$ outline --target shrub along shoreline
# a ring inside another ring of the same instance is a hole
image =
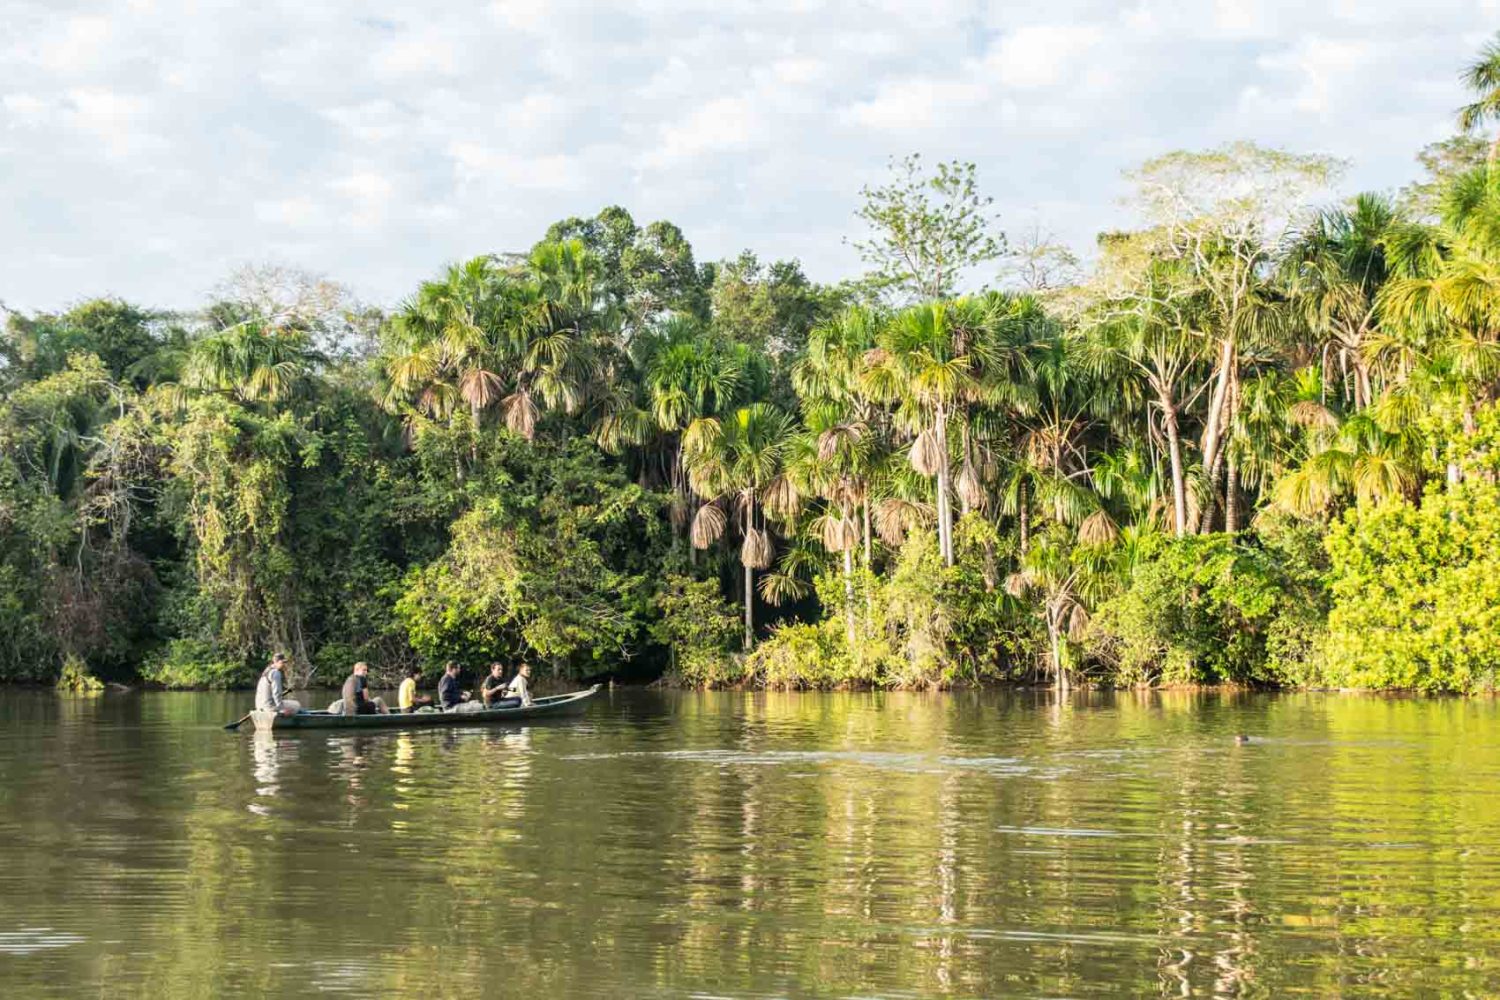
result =
[[[1135,168],[1132,228],[1100,234],[1089,264],[1046,237],[1007,241],[972,163],[893,160],[887,183],[859,192],[861,277],[832,285],[812,281],[795,260],[698,262],[685,234],[665,220],[640,226],[622,207],[554,223],[526,254],[488,254],[448,266],[390,310],[363,305],[332,281],[280,267],[241,270],[200,310],[166,311],[100,298],[58,312],[6,313],[0,337],[0,682],[230,687],[249,685],[272,650],[289,652],[304,678],[340,679],[356,659],[383,669],[525,660],[560,686],[595,677],[696,686],[939,688],[992,684],[1111,687],[1201,685],[1482,693],[1496,690],[1500,653],[1500,171],[1488,137],[1464,132],[1419,152],[1422,175],[1400,192],[1339,196],[1340,161],[1245,143],[1161,155]],[[1463,128],[1484,127],[1500,99],[1500,46],[1490,46],[1466,77],[1477,93]]]

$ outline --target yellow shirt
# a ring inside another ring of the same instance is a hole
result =
[[[398,694],[399,707],[403,710],[409,710],[414,707],[416,692],[416,682],[414,678],[408,676],[400,683]]]

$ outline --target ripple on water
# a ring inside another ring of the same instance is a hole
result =
[[[48,927],[28,927],[8,932],[0,932],[0,954],[23,956],[50,950],[64,948],[85,942],[85,938],[79,935],[56,930]]]

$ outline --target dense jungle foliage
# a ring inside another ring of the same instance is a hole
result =
[[[448,267],[389,312],[361,307],[336,285],[281,268],[243,270],[198,312],[163,312],[112,299],[89,300],[58,314],[8,313],[0,346],[0,679],[135,678],[167,685],[244,685],[272,649],[290,652],[303,680],[337,680],[357,658],[388,674],[406,665],[528,659],[555,677],[669,678],[690,684],[938,686],[972,682],[1289,684],[1452,691],[1493,689],[1500,660],[1500,451],[1500,175],[1490,143],[1466,133],[1421,153],[1426,175],[1398,194],[1329,201],[1340,163],[1245,144],[1159,156],[1132,173],[1138,226],[1102,235],[1088,265],[1043,237],[1006,242],[970,164],[897,160],[889,184],[862,192],[864,279],[820,286],[793,261],[698,263],[685,235],[666,221],[641,227],[621,208],[556,223],[526,255],[486,255]],[[1468,75],[1477,97],[1459,124],[1473,130],[1500,108],[1500,50],[1489,49]]]

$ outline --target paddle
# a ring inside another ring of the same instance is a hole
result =
[[[246,714],[238,720],[232,723],[226,724],[223,728],[229,731],[236,731],[240,725],[251,719],[253,715],[253,711]]]

